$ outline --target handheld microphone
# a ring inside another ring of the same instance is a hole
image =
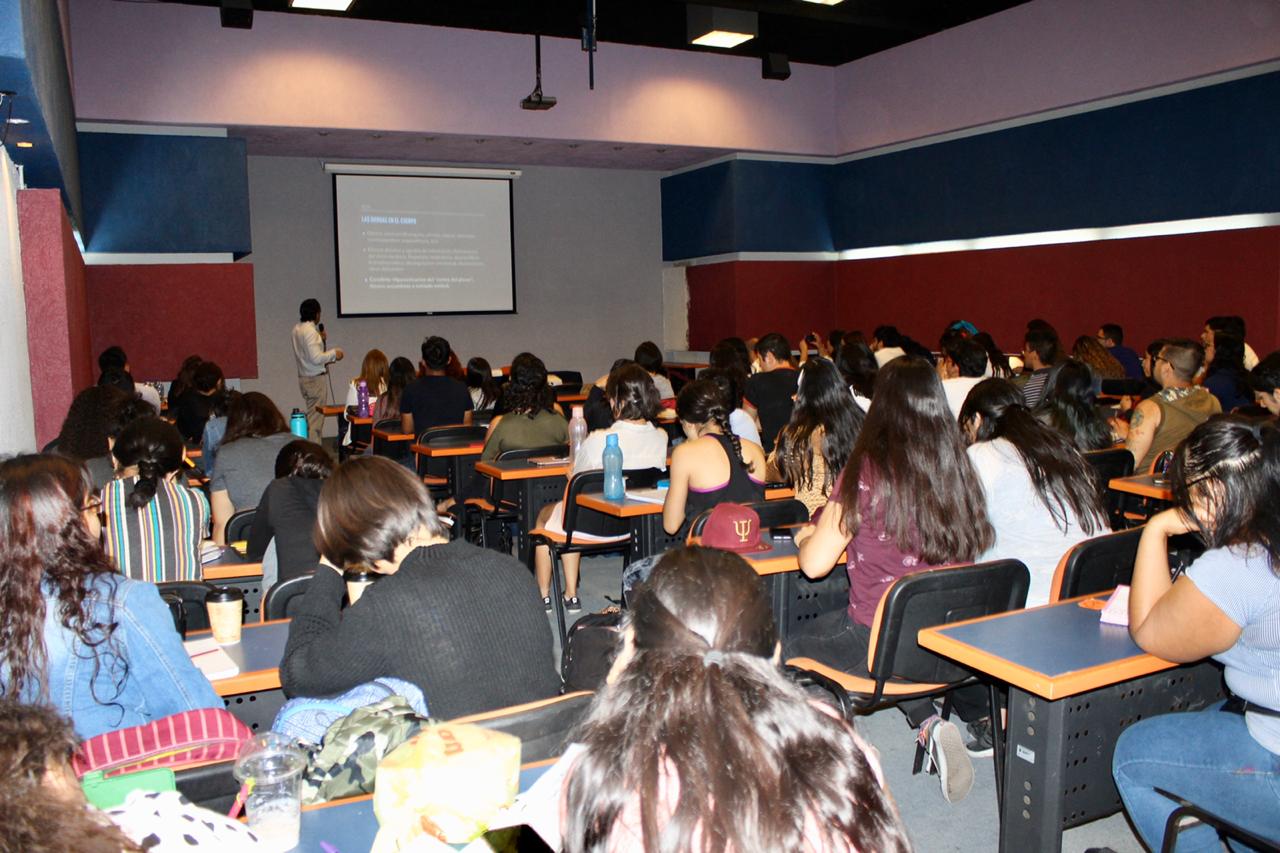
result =
[[[317,328],[320,333],[324,333],[325,331],[325,327],[323,323],[322,322],[318,324]]]

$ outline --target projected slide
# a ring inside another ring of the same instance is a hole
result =
[[[505,179],[350,175],[334,175],[339,314],[343,316],[454,313],[511,312],[515,309],[513,266],[510,181]]]

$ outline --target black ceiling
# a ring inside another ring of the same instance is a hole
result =
[[[597,0],[598,42],[609,42],[755,56],[768,52],[783,52],[794,62],[836,66],[1021,4],[1022,0],[847,0],[835,6],[824,6],[798,0],[712,0],[704,5],[758,11],[759,36],[730,51],[690,46],[686,41],[685,2],[674,0]],[[338,16],[407,23],[580,38],[588,0],[355,0],[349,11]],[[291,11],[287,0],[252,0],[255,10],[267,12]],[[220,0],[161,0],[216,7]],[[294,14],[334,14],[300,11]]]

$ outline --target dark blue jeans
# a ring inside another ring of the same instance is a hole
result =
[[[1220,704],[1200,712],[1168,714],[1143,720],[1127,728],[1118,739],[1113,760],[1114,779],[1128,814],[1149,848],[1159,850],[1166,820],[1178,804],[1153,790],[1158,787],[1270,840],[1280,839],[1280,757],[1261,746],[1249,733],[1242,715],[1220,711]],[[1202,826],[1182,831],[1176,849],[1180,852],[1221,850],[1214,830]]]

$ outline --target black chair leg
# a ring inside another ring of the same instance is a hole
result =
[[[989,698],[990,720],[993,743],[993,759],[998,810],[1002,814],[1003,802],[1004,765],[1006,758],[1006,734],[1004,725],[1002,724],[999,688],[995,681],[988,684],[989,692]]]
[[[563,659],[567,640],[567,634],[566,617],[560,577],[561,566],[559,554],[555,548],[547,545],[551,561],[551,592],[552,604],[556,617]]]

